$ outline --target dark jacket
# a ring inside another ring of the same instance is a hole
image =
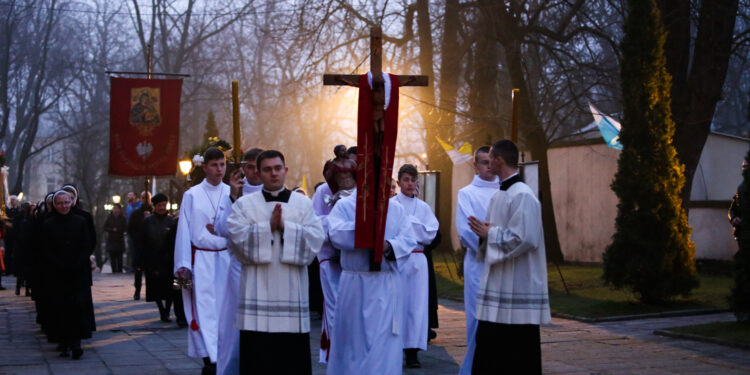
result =
[[[34,235],[34,220],[30,215],[24,213],[13,223],[17,233],[16,246],[14,253],[14,268],[17,276],[29,282],[31,278],[31,269],[33,261],[33,250],[32,250]]]
[[[125,247],[124,240],[124,235],[127,229],[126,218],[123,214],[116,216],[109,214],[105,221],[103,230],[107,233],[107,250],[111,252],[124,252]]]
[[[176,224],[175,219],[169,215],[162,215],[152,214],[144,219],[140,237],[141,239],[140,247],[142,251],[143,266],[146,277],[146,301],[164,300],[171,293],[172,281],[173,280],[172,273],[174,258],[174,250],[171,244],[169,237],[170,232]]]
[[[144,264],[144,253],[141,247],[143,241],[141,237],[143,225],[143,223],[146,217],[145,212],[147,211],[151,212],[153,208],[149,205],[143,205],[139,208],[132,212],[127,222],[127,231],[132,243],[134,247],[133,252],[133,266],[139,268],[143,268]]]

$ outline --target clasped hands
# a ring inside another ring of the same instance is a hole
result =
[[[271,232],[278,231],[283,233],[284,229],[284,222],[282,216],[282,209],[281,204],[277,203],[272,213],[270,221]]]
[[[490,223],[481,221],[473,216],[468,217],[468,223],[470,228],[476,235],[482,239],[487,239],[489,230],[490,226]]]
[[[271,232],[278,231],[283,233],[284,229],[284,222],[282,216],[282,209],[281,204],[277,203],[272,213],[270,221]],[[206,228],[211,234],[216,235],[214,223],[210,223],[206,224]]]

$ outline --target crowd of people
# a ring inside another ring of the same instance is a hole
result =
[[[188,327],[187,355],[203,359],[203,374],[312,373],[310,311],[317,305],[321,312],[322,326],[318,361],[327,365],[327,374],[400,374],[403,367],[421,367],[418,354],[437,333],[437,304],[431,253],[440,241],[438,220],[429,205],[419,198],[418,168],[410,164],[400,165],[386,212],[382,253],[356,246],[357,198],[357,150],[339,145],[334,150],[335,157],[323,165],[324,182],[317,185],[310,200],[302,189],[285,187],[288,166],[281,151],[252,149],[246,153],[240,167],[228,174],[224,152],[213,147],[206,150],[197,166],[206,176],[185,192],[177,218],[169,214],[167,196],[129,193],[125,209],[116,203],[104,223],[107,251],[113,273],[123,272],[123,257],[126,253],[134,275],[135,299],[140,299],[142,275],[146,278],[145,300],[156,304],[162,321],[169,322],[172,307],[180,327]],[[502,140],[476,150],[473,161],[476,172],[473,182],[458,192],[456,226],[463,246],[467,249],[464,264],[467,351],[460,374],[519,373],[541,373],[540,326],[550,321],[545,254],[539,202],[518,174],[518,150],[513,142]],[[67,185],[35,206],[11,204],[12,241],[17,279],[17,295],[23,286],[36,302],[37,320],[50,342],[57,343],[61,356],[82,357],[81,339],[90,338],[95,326],[91,289],[96,236],[91,215],[79,207],[76,187]],[[311,292],[319,282],[320,294]]]
[[[178,326],[184,328],[187,324],[182,303],[181,293],[173,288],[172,268],[174,256],[174,245],[176,232],[177,218],[170,213],[168,197],[164,194],[158,193],[152,197],[150,193],[143,191],[138,201],[134,192],[128,192],[125,210],[118,204],[114,204],[104,223],[103,230],[107,233],[106,248],[112,273],[132,272],[134,276],[134,300],[140,300],[144,275],[146,282],[145,300],[156,304],[162,322],[171,322],[170,315],[173,307]],[[123,258],[126,253],[129,265],[125,270],[123,263]]]
[[[82,358],[81,340],[91,337],[96,328],[91,290],[93,257],[96,240],[96,232],[91,214],[80,206],[77,187],[65,184],[60,190],[49,194],[35,205],[28,202],[19,203],[16,195],[11,197],[4,228],[7,270],[16,276],[16,296],[24,289],[24,296],[34,299],[36,311],[36,321],[50,343],[55,343],[61,357]]]
[[[225,184],[226,162],[223,152],[212,147],[204,152],[201,167],[206,177],[184,194],[174,248],[174,273],[181,288],[188,322],[188,355],[204,360],[203,374],[311,373],[310,322],[311,296],[308,266],[317,259],[323,299],[319,362],[327,365],[327,374],[400,374],[403,367],[420,367],[418,352],[426,350],[437,321],[431,299],[431,251],[439,240],[439,222],[429,206],[418,197],[418,170],[411,164],[400,166],[385,220],[385,239],[381,253],[354,246],[357,217],[356,148],[335,147],[335,157],[322,167],[326,182],[317,185],[312,200],[285,187],[288,166],[280,151],[253,149],[245,154],[241,168],[231,172]],[[503,140],[475,152],[475,181],[460,191],[456,221],[462,243],[468,250],[464,267],[468,351],[460,373],[485,374],[508,370],[519,373],[541,373],[540,325],[550,322],[545,256],[539,201],[518,174],[518,150],[513,142]],[[373,256],[382,253],[377,271],[372,268]]]

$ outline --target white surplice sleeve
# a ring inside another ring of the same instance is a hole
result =
[[[223,201],[220,205],[228,208],[223,210],[222,210],[217,218],[216,223],[214,229],[217,235],[218,235],[229,240],[230,236],[227,225],[227,220],[232,211],[231,206],[232,208],[233,204],[229,195],[223,195],[222,197]]]
[[[406,261],[416,247],[417,243],[412,225],[402,225],[402,223],[408,222],[409,218],[405,213],[402,205],[392,200],[389,204],[386,233],[386,239],[393,249],[397,264],[400,268],[402,262]],[[389,236],[395,228],[397,231],[395,236]]]
[[[418,244],[429,245],[435,238],[439,229],[439,222],[427,204],[420,201],[415,203],[420,204],[419,215],[415,216],[410,216],[410,218],[416,241]]]
[[[181,268],[189,269],[192,273],[192,249],[191,242],[190,219],[190,214],[193,209],[193,193],[189,191],[183,195],[183,199],[180,207],[177,231],[175,242],[174,261],[173,273],[176,273]]]
[[[351,199],[340,199],[335,205],[330,213],[327,217],[329,238],[334,248],[345,251],[354,249],[355,229],[355,200]]]
[[[301,206],[301,210],[302,214],[296,217],[296,222],[285,218],[282,211],[282,218],[284,222],[284,229],[281,262],[283,263],[302,266],[306,266],[310,264],[319,250],[325,238],[325,234],[320,220],[315,214],[310,200],[305,199],[293,199],[289,201]]]
[[[312,200],[314,210],[317,215],[323,215],[329,213],[330,209],[325,201],[326,195],[331,195],[331,191],[326,182],[322,184],[322,185],[318,187],[314,193]]]
[[[538,228],[542,228],[541,211],[539,203],[532,194],[517,194],[510,201],[509,217],[505,226],[491,224],[486,242],[485,262],[493,264],[514,258],[527,252],[537,250],[542,243],[543,239]]]
[[[229,235],[230,250],[237,260],[245,264],[266,264],[271,263],[272,257],[272,244],[273,234],[272,234],[269,221],[256,222],[247,214],[252,210],[265,209],[265,207],[254,206],[252,201],[248,195],[248,199],[239,199],[232,207],[232,212],[227,219],[226,224]]]
[[[471,229],[468,223],[468,217],[474,215],[469,194],[463,189],[459,191],[457,201],[456,224],[456,228],[461,242],[466,248],[477,251],[479,244],[479,238]],[[485,218],[479,217],[479,221]]]

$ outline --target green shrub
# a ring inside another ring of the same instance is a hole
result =
[[[619,198],[616,232],[604,255],[604,281],[615,288],[629,288],[644,302],[653,303],[667,300],[678,295],[686,295],[698,285],[694,259],[694,245],[690,240],[691,229],[679,194],[685,182],[683,165],[679,163],[672,141],[675,125],[671,118],[670,102],[671,77],[667,72],[663,47],[666,36],[655,0],[630,0],[629,5],[630,11],[624,26],[625,35],[621,45],[623,56],[621,67],[622,92],[624,114],[620,139],[623,146],[612,188]]]

